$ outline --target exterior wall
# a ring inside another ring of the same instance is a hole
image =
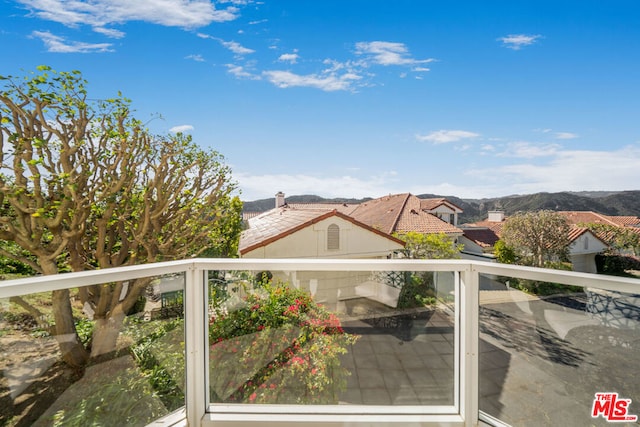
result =
[[[596,264],[595,259],[596,254],[576,254],[569,257],[572,263],[572,267],[573,271],[583,272],[588,273],[597,273],[597,268]]]
[[[606,245],[589,232],[585,232],[573,242],[569,248],[569,257],[572,263],[572,267],[574,271],[593,273],[597,273],[597,269],[595,261],[595,255],[606,249]]]
[[[582,254],[594,254],[599,253],[606,249],[606,245],[594,236],[590,232],[586,232],[577,238],[571,245],[569,249],[571,255]]]
[[[489,211],[488,214],[488,221],[491,222],[501,222],[505,220],[505,215],[504,211]]]
[[[458,219],[457,213],[453,209],[445,205],[441,205],[434,209],[428,212],[438,217],[444,221],[449,223],[457,227],[457,217]]]
[[[256,249],[243,255],[243,258],[385,258],[394,250],[402,249],[402,245],[377,234],[364,228],[359,227],[348,221],[335,216],[326,219],[267,245]],[[327,250],[327,228],[332,224],[338,225],[340,242],[339,249],[333,250]]]

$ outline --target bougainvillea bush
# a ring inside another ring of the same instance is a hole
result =
[[[340,392],[345,389],[348,370],[341,366],[339,359],[358,338],[354,335],[345,333],[337,316],[315,302],[309,294],[302,290],[292,288],[284,284],[266,283],[259,289],[247,293],[245,297],[234,302],[230,299],[212,302],[209,326],[210,352],[210,382],[212,402],[311,404],[337,404]]]

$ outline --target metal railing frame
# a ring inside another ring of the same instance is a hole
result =
[[[474,426],[479,424],[478,392],[479,296],[480,275],[502,276],[549,282],[628,293],[640,293],[640,280],[636,279],[464,260],[376,260],[310,259],[190,259],[101,270],[36,277],[0,282],[0,298],[5,298],[61,289],[175,273],[185,273],[185,315],[186,405],[177,423],[192,426],[208,425],[223,426],[254,425],[266,426],[295,425],[336,426],[364,424],[369,425],[455,425]],[[209,405],[207,394],[208,366],[206,274],[207,270],[228,270],[341,271],[421,271],[454,272],[456,289],[456,337],[459,341],[455,355],[455,365],[459,376],[454,388],[456,414],[451,412],[452,406],[429,406],[429,414],[423,413],[427,407],[415,406],[405,407],[346,405],[335,406],[291,405]],[[174,415],[171,421],[162,425],[176,425]]]

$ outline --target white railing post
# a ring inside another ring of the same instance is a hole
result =
[[[207,376],[205,359],[206,351],[206,329],[207,295],[205,291],[205,271],[191,266],[185,273],[186,277],[184,305],[186,370],[186,412],[188,426],[193,427],[200,426],[201,421],[205,414],[206,406],[206,376]]]
[[[479,413],[479,295],[479,273],[471,263],[469,267],[460,273],[460,283],[462,299],[460,308],[461,340],[461,371],[460,375],[461,401],[460,409],[466,426],[477,426]]]

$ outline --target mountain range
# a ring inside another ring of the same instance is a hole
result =
[[[559,211],[591,211],[608,215],[633,216],[640,216],[640,190],[633,191],[593,191],[548,193],[544,192],[525,195],[514,195],[494,198],[476,199],[464,199],[454,196],[446,196],[431,194],[421,194],[416,196],[420,198],[438,198],[443,197],[460,207],[463,211],[459,218],[459,224],[468,223],[486,219],[488,210],[503,210],[507,216],[522,211],[550,210]],[[314,195],[296,195],[285,198],[290,203],[339,203],[356,204],[371,200],[371,198],[356,199],[340,198],[329,199]],[[244,202],[244,212],[262,212],[274,208],[274,198]]]

